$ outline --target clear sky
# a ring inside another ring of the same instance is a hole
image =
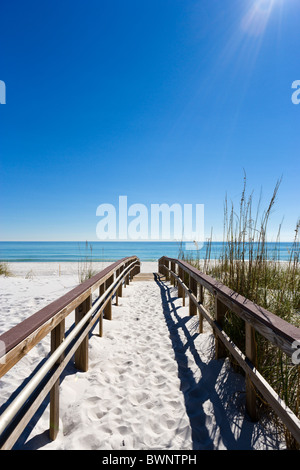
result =
[[[205,204],[205,233],[209,234],[212,227],[215,239],[222,237],[224,196],[238,202],[246,170],[249,190],[257,199],[262,188],[263,201],[268,201],[278,178],[282,180],[270,228],[275,232],[283,218],[282,240],[292,239],[299,214],[300,105],[292,104],[292,83],[300,78],[300,0],[1,0],[0,59],[0,79],[6,83],[6,105],[0,105],[0,240],[96,240],[96,208],[103,203],[117,204],[119,195],[126,195],[129,203]]]

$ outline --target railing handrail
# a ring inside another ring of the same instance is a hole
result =
[[[103,313],[107,305],[111,308],[111,301],[114,294],[122,296],[122,282],[128,283],[140,261],[135,255],[115,262],[97,274],[0,336],[0,341],[4,341],[6,348],[5,355],[0,358],[0,377],[4,374],[44,337],[51,332],[51,354],[22,390],[0,416],[0,433],[9,433],[4,442],[2,448],[11,448],[50,390],[50,433],[55,440],[58,430],[58,403],[59,377],[75,352],[75,365],[82,370],[87,370],[87,358],[88,334],[96,321],[100,320],[100,335],[101,337]],[[164,256],[158,260],[160,273],[163,267],[174,282],[177,281],[181,289],[181,296],[184,300],[183,292],[188,293],[190,300],[190,315],[195,314],[198,308],[199,320],[204,317],[213,328],[216,336],[216,357],[221,358],[223,353],[219,341],[223,344],[246,372],[246,406],[251,417],[253,413],[253,383],[281,418],[298,442],[300,442],[300,421],[285,404],[258,372],[255,365],[255,347],[251,330],[256,330],[279,348],[290,356],[294,351],[292,345],[294,341],[300,341],[300,329],[233,291],[212,277],[203,273],[185,261]],[[242,353],[224,332],[223,326],[224,307],[231,310],[245,320],[246,328],[246,354]],[[215,319],[210,315],[203,305],[203,288],[207,289],[215,296]],[[65,337],[64,318],[76,309],[75,325]],[[32,391],[47,380],[37,397],[31,397]],[[15,425],[15,417],[21,409],[24,414],[19,424]],[[92,293],[99,287],[99,298],[92,304]],[[188,275],[189,282],[186,286],[183,271]],[[29,407],[23,412],[23,406],[27,400]],[[1,364],[3,358],[8,359],[8,363]],[[111,310],[109,312],[105,318],[111,319]],[[176,264],[179,270],[176,274]]]
[[[211,276],[203,273],[192,265],[183,260],[164,256],[159,259],[159,262],[164,259],[179,265],[187,271],[204,287],[216,296],[222,297],[222,301],[238,315],[243,316],[244,320],[246,315],[248,316],[247,320],[261,334],[274,343],[287,354],[291,356],[295,350],[292,346],[295,341],[300,342],[300,329],[259,305],[239,294]],[[268,330],[274,331],[273,341]]]
[[[88,320],[99,307],[119,282],[127,271],[131,268],[134,262],[127,267],[107,289],[102,296],[100,296],[90,309],[60,345],[49,357],[38,371],[26,385],[4,412],[0,415],[0,436],[5,429],[35,389],[41,382],[58,360],[60,356],[64,353],[71,343],[76,337]]]
[[[294,342],[300,341],[300,329],[290,324],[269,311],[258,306],[249,300],[233,291],[220,282],[210,276],[203,273],[183,260],[163,256],[158,260],[159,272],[166,275],[166,279],[171,279],[172,284],[178,283],[178,297],[182,297],[183,307],[185,303],[185,293],[189,298],[189,315],[195,315],[199,312],[199,333],[203,333],[203,317],[207,320],[215,335],[215,353],[216,359],[224,358],[229,352],[245,372],[246,384],[246,409],[252,419],[257,421],[256,400],[256,388],[277,414],[298,443],[300,444],[300,420],[266,381],[257,369],[257,349],[254,329],[291,357],[296,349]],[[224,319],[227,310],[231,310],[245,321],[245,354],[234,343],[224,330]],[[208,289],[213,295],[215,299],[214,316],[204,307],[204,288]],[[183,272],[188,275],[188,285],[186,285]],[[179,268],[176,274],[176,264]]]
[[[76,287],[38,311],[9,330],[0,336],[0,340],[5,346],[5,355],[44,324],[50,320],[61,311],[70,305],[72,305],[72,311],[87,297],[118,269],[123,266],[132,259],[137,259],[137,257],[133,256],[121,259],[108,266],[91,278],[76,286]]]
[[[0,417],[0,425],[1,449],[10,449],[16,441],[46,396],[50,391],[50,439],[55,439],[58,431],[59,413],[59,377],[75,353],[75,366],[83,371],[87,371],[88,365],[88,333],[99,319],[99,335],[102,336],[102,326],[103,312],[107,313],[106,318],[111,319],[111,306],[112,298],[116,293],[116,301],[122,294],[122,283],[128,284],[134,273],[140,271],[140,261],[135,255],[115,262],[59,299],[33,315],[29,324],[30,328],[25,324],[29,336],[24,338],[24,321],[17,325],[19,343],[14,344],[16,336],[13,336],[11,349],[5,354],[4,359],[9,358],[9,364],[0,364],[0,376],[4,374],[28,352],[26,348],[26,341],[30,338],[32,347],[51,331],[51,354],[11,403],[5,408]],[[66,337],[64,318],[75,309],[75,326],[69,330]],[[96,301],[92,304],[92,292],[99,286],[99,295]],[[32,334],[36,331],[43,331],[39,337],[32,340]],[[15,419],[21,409],[23,414],[15,425]],[[40,387],[42,383],[43,385],[37,396],[32,396]],[[50,321],[49,327],[45,329],[43,325]],[[32,322],[32,318],[39,319],[37,323]],[[13,354],[13,361],[9,356]],[[4,333],[0,338],[6,337]],[[34,323],[33,332],[31,327]],[[21,352],[17,349],[21,347]],[[26,408],[23,412],[24,404]],[[53,319],[57,320],[51,323]]]

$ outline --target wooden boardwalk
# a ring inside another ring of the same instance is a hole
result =
[[[134,302],[138,304],[142,299],[147,305],[147,298],[155,287],[165,285],[164,280],[176,293],[176,297],[183,307],[187,304],[187,316],[195,319],[199,336],[203,333],[203,321],[206,320],[214,332],[215,342],[215,359],[224,359],[229,353],[245,372],[246,394],[246,410],[253,421],[257,420],[256,409],[256,396],[257,390],[279,417],[298,443],[300,443],[300,420],[264,379],[256,367],[256,335],[261,335],[289,357],[293,356],[295,342],[300,342],[300,329],[284,321],[272,313],[260,307],[184,261],[166,257],[162,257],[158,262],[158,272],[146,273],[140,272],[140,261],[135,255],[115,262],[97,274],[11,329],[0,337],[0,344],[5,344],[5,354],[0,357],[0,379],[47,335],[51,335],[51,353],[47,359],[6,408],[0,417],[0,449],[11,449],[43,402],[50,392],[50,438],[55,440],[59,429],[59,390],[60,378],[68,364],[75,359],[74,365],[79,371],[87,372],[89,365],[89,342],[91,330],[98,324],[100,341],[103,334],[103,320],[113,320],[112,304],[119,306],[118,299],[124,296],[124,289],[133,281],[133,286],[143,286],[143,293],[139,294],[137,288]],[[245,344],[243,352],[233,343],[224,330],[225,319],[228,310],[239,317],[245,322]],[[65,318],[75,310],[75,322],[67,332],[65,326]],[[145,316],[150,318],[149,337],[155,334],[155,326],[151,322],[151,308]],[[214,300],[214,313],[209,310],[206,303],[207,295]]]

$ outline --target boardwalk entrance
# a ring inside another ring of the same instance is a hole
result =
[[[133,281],[154,281],[157,275],[158,274],[152,273],[138,273],[133,277]]]

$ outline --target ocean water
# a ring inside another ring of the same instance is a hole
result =
[[[136,242],[132,241],[124,242],[74,242],[70,241],[56,242],[10,242],[0,242],[0,261],[15,262],[52,262],[78,261],[88,257],[94,261],[115,261],[125,257],[135,255],[139,257],[141,261],[155,261],[164,255],[171,257],[178,258],[180,250],[182,247],[187,254],[204,259],[206,255],[206,243],[198,252],[195,250],[185,250],[185,242],[181,246],[179,242]],[[292,247],[292,243],[282,242],[279,246],[272,243],[267,243],[267,253],[271,260],[274,256],[276,246],[276,256],[278,260],[285,261],[289,260],[290,254]],[[210,259],[219,259],[222,252],[222,242],[212,242]]]

